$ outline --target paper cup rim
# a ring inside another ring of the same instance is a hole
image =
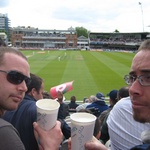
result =
[[[36,104],[37,107],[42,110],[55,110],[59,108],[60,106],[59,102],[55,101],[52,99],[41,99],[37,101]],[[51,104],[54,103],[58,105],[55,107],[55,109],[53,108],[44,108],[44,109],[40,106],[39,105],[40,101],[41,102],[44,101],[48,102],[48,100]]]
[[[77,122],[85,124],[83,123],[87,124],[86,123],[94,122],[96,120],[96,116],[92,115],[94,114],[86,113],[87,112],[83,113],[85,112],[77,112],[70,115],[70,117],[71,121],[76,122],[77,124]],[[85,117],[89,117],[88,118],[90,117],[90,119],[84,122],[81,120],[82,121],[78,120],[80,116],[81,118]],[[79,116],[79,114],[80,114],[80,115]]]

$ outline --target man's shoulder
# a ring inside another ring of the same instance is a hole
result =
[[[36,106],[36,100],[35,102],[34,98],[25,96],[23,100],[21,102],[19,106],[20,107],[26,107],[24,106],[28,107],[32,107]]]
[[[34,103],[36,102],[34,98],[31,96],[27,94],[26,94],[24,98],[23,97],[23,101],[28,102],[33,102],[31,103],[35,102]]]
[[[121,111],[126,110],[132,110],[132,106],[131,102],[130,97],[125,97],[127,98],[124,98],[118,101],[114,106],[112,110],[114,111],[115,110],[123,110]]]
[[[6,126],[12,126],[10,123],[1,118],[0,119],[0,128]]]

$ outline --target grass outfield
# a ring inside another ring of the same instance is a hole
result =
[[[28,58],[32,73],[36,74],[43,78],[45,83],[45,91],[49,91],[51,87],[67,82],[74,80],[73,86],[73,90],[65,94],[66,99],[70,99],[71,95],[75,95],[78,100],[83,100],[84,97],[89,97],[90,95],[94,95],[99,91],[106,95],[108,94],[110,90],[114,89],[118,89],[121,87],[126,85],[123,78],[125,74],[128,74],[130,67],[132,59],[135,55],[134,53],[112,52],[85,51],[22,51]],[[60,62],[58,58],[58,57],[60,57]]]

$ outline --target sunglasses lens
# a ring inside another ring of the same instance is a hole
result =
[[[23,80],[25,80],[27,87],[29,85],[31,81],[30,78],[27,77],[20,73],[16,71],[10,71],[7,75],[7,80],[11,83],[15,84],[19,84],[23,82]]]
[[[25,80],[27,87],[30,85],[31,81],[31,79],[27,77],[25,77]]]

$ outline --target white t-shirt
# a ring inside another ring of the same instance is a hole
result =
[[[130,97],[126,97],[128,98],[124,98],[117,102],[111,111],[107,120],[109,134],[110,136],[111,146],[111,150],[128,150],[134,146],[142,144],[141,137],[142,130],[143,131],[150,129],[150,123],[140,123],[134,120],[132,114],[132,109]]]
[[[92,103],[82,103],[84,104],[80,104],[80,105],[76,107],[76,110],[77,112],[81,110],[82,109],[86,109],[86,107],[90,104]]]

